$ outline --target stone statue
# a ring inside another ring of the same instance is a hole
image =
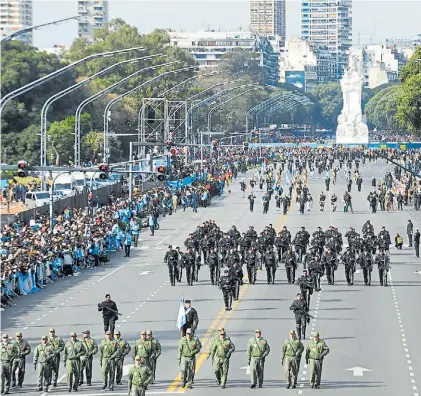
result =
[[[357,47],[350,47],[349,54],[348,67],[340,83],[343,94],[343,108],[338,120],[338,125],[336,135],[336,144],[368,144],[368,128],[363,117],[361,107],[361,98],[364,79],[363,75],[362,54],[361,50]]]

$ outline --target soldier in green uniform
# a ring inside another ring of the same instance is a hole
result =
[[[117,385],[121,385],[121,380],[123,372],[124,359],[126,355],[130,352],[131,348],[129,344],[126,340],[122,339],[120,331],[116,330],[114,333],[114,338],[117,343],[117,345],[119,350],[119,354],[116,358],[115,360],[116,370],[116,381]]]
[[[52,372],[52,376],[50,377],[50,381],[49,385],[53,384],[53,388],[57,386],[57,382],[59,370],[60,362],[60,353],[64,351],[64,342],[61,337],[55,336],[55,330],[56,329],[52,328],[48,331],[50,335],[48,341],[53,346],[54,350],[54,356],[51,361]]]
[[[147,329],[146,334],[146,339],[152,343],[153,350],[153,354],[150,360],[152,373],[153,373],[153,377],[151,383],[152,384],[154,383],[156,370],[157,360],[161,354],[161,345],[159,341],[153,337],[152,331]]]
[[[199,339],[193,335],[192,329],[186,329],[186,336],[182,337],[179,343],[178,350],[177,359],[180,367],[182,378],[183,383],[182,387],[184,388],[188,382],[188,386],[191,390],[194,376],[194,371],[196,356],[200,351],[202,347]]]
[[[292,384],[292,388],[296,388],[299,369],[299,363],[302,354],[304,350],[304,347],[300,340],[297,338],[294,330],[291,330],[289,334],[289,339],[284,341],[282,348],[281,359],[282,365],[284,366],[284,370],[287,383],[287,389],[289,389]]]
[[[117,341],[113,339],[111,331],[107,331],[105,335],[105,340],[102,340],[99,347],[99,357],[100,361],[103,384],[102,389],[106,388],[108,383],[110,390],[113,390],[113,387],[115,375],[115,358],[119,355],[119,351]]]
[[[221,389],[225,389],[229,367],[229,360],[232,354],[235,350],[235,346],[230,339],[226,337],[225,331],[219,331],[219,337],[214,339],[211,346],[210,353],[212,360],[214,372],[215,373],[218,385],[221,385]]]
[[[14,358],[19,355],[19,350],[17,346],[14,341],[10,340],[7,334],[2,334],[1,353],[0,357],[1,365],[1,393],[8,394],[9,392],[11,382],[12,366]]]
[[[77,340],[77,336],[75,332],[70,333],[70,340],[66,342],[64,350],[64,363],[66,370],[66,374],[68,387],[68,391],[71,392],[72,390],[77,391],[79,383],[79,377],[81,369],[81,357],[86,354],[86,350],[84,346],[81,341]]]
[[[144,360],[144,364],[151,369],[151,365],[150,360],[154,352],[153,349],[152,341],[146,339],[146,331],[142,331],[141,334],[141,338],[137,340],[136,340],[135,344],[133,357],[133,361],[135,361],[135,356],[139,356]]]
[[[270,352],[270,348],[268,342],[261,337],[261,330],[256,328],[255,333],[255,337],[251,338],[248,342],[247,350],[248,358],[248,364],[250,365],[251,377],[251,383],[250,388],[255,388],[257,383],[259,388],[263,387],[264,372],[264,367],[265,359]]]
[[[48,338],[45,334],[41,339],[41,343],[35,347],[34,352],[33,365],[34,363],[34,370],[37,371],[37,364],[38,366],[38,390],[42,391],[44,385],[44,389],[47,393],[49,391],[48,387],[51,382],[52,361],[55,355],[55,350],[53,346],[48,342]]]
[[[132,396],[144,396],[148,385],[153,379],[152,370],[145,365],[143,359],[139,356],[135,356],[135,364],[130,370],[128,376],[128,394]]]
[[[322,372],[322,365],[324,357],[329,353],[329,349],[326,344],[323,340],[319,338],[319,333],[314,333],[313,340],[308,343],[306,350],[306,362],[309,366],[310,374],[310,382],[311,388],[320,389],[320,384]]]
[[[98,346],[95,340],[90,337],[90,331],[88,330],[82,331],[83,337],[82,343],[86,351],[85,355],[81,357],[80,374],[79,381],[79,385],[82,385],[84,380],[84,371],[86,371],[86,381],[88,386],[91,386],[92,372],[92,367],[93,357],[98,351]]]
[[[17,380],[18,387],[21,388],[24,380],[25,372],[26,360],[26,356],[30,354],[31,350],[29,343],[22,338],[22,333],[17,331],[16,335],[15,342],[19,350],[19,354],[15,358],[13,361],[12,370],[12,387],[16,387],[16,371],[18,371]]]

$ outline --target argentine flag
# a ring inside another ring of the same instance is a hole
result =
[[[184,301],[183,296],[180,300],[179,310],[177,320],[176,326],[180,331],[183,326],[184,326],[186,322],[186,318],[184,306]]]

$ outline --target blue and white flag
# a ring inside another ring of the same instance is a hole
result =
[[[33,275],[30,271],[24,274],[21,271],[18,275],[18,281],[17,283],[21,293],[23,295],[31,294],[31,293],[39,291],[39,289],[35,286],[34,277]]]
[[[180,300],[179,310],[177,320],[176,326],[180,331],[183,326],[184,326],[186,322],[186,318],[184,306],[184,303],[183,296]]]

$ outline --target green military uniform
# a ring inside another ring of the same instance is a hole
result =
[[[258,338],[254,337],[248,341],[247,351],[251,374],[251,387],[255,387],[258,382],[258,387],[262,387],[263,383],[264,375],[264,365],[266,356],[270,353],[270,348],[266,340],[265,341],[262,337]]]
[[[296,339],[289,339],[284,341],[282,348],[281,359],[284,370],[288,389],[292,385],[293,388],[296,388],[297,380],[299,369],[299,363],[302,354],[304,350],[304,346],[299,339],[295,338]]]
[[[19,353],[13,361],[12,370],[12,387],[16,385],[16,371],[18,371],[17,382],[18,386],[21,388],[24,380],[26,361],[26,356],[30,354],[31,348],[28,342],[21,338],[20,340],[16,339],[14,341],[19,349]],[[22,336],[21,332],[16,334]]]
[[[59,370],[60,360],[60,353],[64,351],[65,344],[61,337],[58,337],[54,335],[53,337],[49,337],[48,342],[53,346],[55,353],[54,351],[54,356],[52,359],[51,365],[52,371],[52,375],[50,379],[50,385],[52,380],[52,382],[54,387],[57,386],[57,382]]]
[[[84,346],[81,341],[74,339],[76,340],[70,340],[66,342],[64,350],[64,360],[66,367],[66,371],[67,383],[70,391],[72,389],[77,391],[79,383],[79,379],[81,368],[80,360],[82,356],[86,355],[86,350]]]
[[[144,396],[146,388],[153,378],[152,370],[143,364],[139,366],[133,366],[130,370],[128,376],[128,388],[130,396]],[[136,356],[136,360],[140,360],[140,356]]]
[[[96,342],[93,338],[89,337],[85,338],[81,341],[87,353],[81,357],[81,365],[79,381],[79,385],[83,384],[84,378],[84,371],[86,371],[86,377],[87,385],[91,385],[92,373],[92,367],[93,357],[98,351],[98,346]]]
[[[1,392],[9,393],[10,386],[11,382],[12,366],[14,358],[19,355],[19,350],[17,346],[14,341],[8,341],[6,342],[1,342],[1,353],[0,357],[1,365]],[[7,336],[3,335],[3,339],[7,338]]]
[[[126,355],[130,352],[131,348],[128,342],[120,338],[121,339],[116,340],[119,351],[119,353],[118,358],[117,356],[115,360],[116,370],[116,383],[121,385],[121,381],[123,372],[124,359]]]
[[[133,361],[135,356],[139,356],[143,359],[144,363],[147,367],[151,368],[151,365],[150,360],[152,356],[154,353],[153,345],[151,341],[152,340],[144,340],[140,339],[135,342]]]
[[[193,336],[189,341],[186,336],[181,339],[179,343],[178,350],[177,359],[179,363],[182,376],[183,386],[184,388],[187,382],[191,388],[194,375],[195,361],[195,357],[201,350],[202,346],[198,338]]]
[[[229,361],[231,354],[235,351],[235,347],[231,340],[226,337],[222,340],[222,339],[218,337],[213,340],[210,350],[210,355],[212,359],[213,367],[214,372],[218,383],[224,388],[226,383],[229,367]]]
[[[154,351],[152,356],[151,357],[150,361],[153,378],[151,382],[153,384],[155,380],[155,379],[157,360],[161,354],[161,346],[160,342],[156,339],[152,337],[150,340],[152,344],[153,350]]]
[[[109,388],[113,388],[114,381],[115,375],[115,358],[119,355],[119,351],[117,341],[113,339],[109,340],[102,340],[99,347],[99,356],[101,367],[103,386],[104,390],[108,382]]]
[[[55,350],[53,346],[49,343],[45,344],[40,343],[34,350],[34,355],[33,362],[35,371],[38,366],[38,390],[41,391],[44,385],[44,390],[48,392],[48,387],[51,382],[52,361],[55,355]]]
[[[309,365],[310,375],[310,383],[312,388],[314,387],[319,388],[321,379],[322,371],[322,365],[324,357],[329,353],[329,349],[326,344],[322,339],[318,339],[316,343],[313,338],[308,344],[306,350],[306,361]]]

